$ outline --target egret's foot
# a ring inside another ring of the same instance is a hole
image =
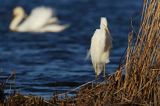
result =
[[[107,76],[103,76],[105,81],[106,79],[107,81]]]
[[[94,82],[92,82],[92,89],[94,86]]]
[[[98,75],[96,75],[95,79],[98,80]]]
[[[105,78],[106,76],[104,73],[103,77]]]
[[[105,82],[107,80],[108,76],[104,71],[104,76],[103,77]]]
[[[104,81],[106,77],[106,71],[105,64],[103,65],[104,69],[103,73]]]
[[[97,85],[98,76],[96,74],[95,79],[96,80],[92,82],[92,89],[96,83]]]
[[[105,71],[103,76],[105,79],[106,76]]]
[[[98,83],[98,75],[96,75],[95,85],[99,84]]]

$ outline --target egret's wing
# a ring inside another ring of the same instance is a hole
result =
[[[53,14],[53,10],[51,8],[45,7],[38,7],[33,10],[32,11],[30,15],[28,17],[20,26],[20,27],[24,28],[28,29],[26,28],[33,30],[38,29],[43,26],[49,21]]]
[[[89,58],[91,54],[90,55],[90,51],[89,49],[85,58],[85,60],[89,59]]]
[[[110,47],[108,48],[112,48],[112,38],[109,30],[107,26],[106,31],[106,41]]]
[[[107,58],[106,63],[109,63],[110,62],[109,58]]]
[[[109,58],[110,50],[112,47],[112,38],[108,28],[107,26],[106,31],[106,38],[105,45],[106,43],[105,50],[106,51],[105,53],[107,60],[106,58],[106,63],[109,63],[110,62]]]
[[[101,56],[103,54],[105,45],[105,32],[100,29],[96,29],[96,30],[92,38],[91,43],[91,49],[90,47],[91,57],[94,62],[95,61],[100,62]]]

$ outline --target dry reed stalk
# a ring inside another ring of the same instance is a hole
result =
[[[143,14],[139,31],[136,42],[132,42],[134,41],[133,39],[131,43],[129,39],[129,43],[127,52],[126,61],[125,68],[126,66],[126,72],[124,84],[124,92],[128,95],[125,95],[125,98],[127,98],[133,102],[139,102],[145,104],[149,104],[160,105],[160,99],[158,95],[160,95],[159,91],[160,85],[159,86],[160,80],[159,81],[160,73],[160,57],[160,29],[160,1],[156,0],[145,0],[144,3]],[[132,32],[129,38],[132,38],[134,38],[131,36],[134,36]]]

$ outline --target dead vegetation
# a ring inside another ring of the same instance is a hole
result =
[[[4,104],[15,106],[18,106],[19,104],[24,105],[52,106],[60,106],[58,105],[65,106],[106,106],[111,105],[115,106],[120,105],[135,105],[142,106],[140,105],[149,106],[160,106],[160,0],[144,0],[144,2],[141,21],[139,30],[136,35],[133,31],[129,33],[128,41],[128,45],[125,57],[123,63],[117,70],[113,75],[109,76],[106,80],[99,84],[93,87],[90,85],[83,86],[80,90],[77,91],[76,96],[72,97],[68,96],[66,92],[61,99],[58,95],[52,97],[48,102],[39,97],[28,96],[24,96],[19,94],[12,96],[5,100]],[[121,75],[124,73],[125,77]],[[136,40],[135,37],[136,36]]]

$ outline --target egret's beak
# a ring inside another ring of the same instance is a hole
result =
[[[12,19],[14,19],[16,15],[14,13],[12,16]]]
[[[27,14],[24,14],[24,18],[27,18]]]
[[[105,28],[104,28],[106,32],[107,30],[106,26]]]
[[[108,27],[103,24],[104,26],[104,30],[107,32],[109,32],[108,28],[106,28]]]
[[[104,23],[103,25],[105,30],[107,30],[107,27]]]
[[[104,29],[107,33],[108,31],[107,27],[104,27]]]
[[[15,32],[16,30],[10,28],[9,31],[11,32]]]

